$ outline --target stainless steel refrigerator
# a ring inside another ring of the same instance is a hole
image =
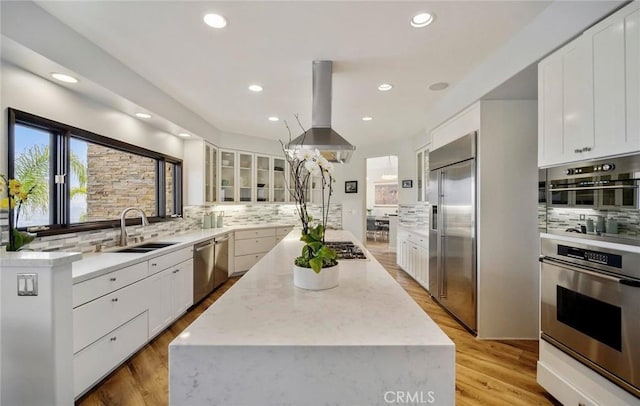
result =
[[[431,204],[429,250],[429,289],[431,296],[460,321],[469,330],[477,333],[476,229],[476,133],[474,132],[430,152],[429,200]]]

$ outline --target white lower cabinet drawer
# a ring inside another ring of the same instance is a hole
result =
[[[238,256],[244,256],[244,255],[261,253],[270,251],[275,245],[275,236],[269,236],[271,237],[253,238],[255,239],[237,240],[235,242],[235,255]]]
[[[276,232],[276,236],[281,238],[284,237],[290,233],[293,228],[292,226],[288,227],[281,227],[277,228]]]
[[[147,312],[145,311],[123,325],[101,338],[97,341],[74,355],[74,394],[76,398],[117,366],[147,342]]]
[[[275,236],[277,231],[273,228],[263,228],[265,229],[249,230],[235,231],[235,238],[236,240],[260,238],[264,237]]]
[[[73,309],[73,336],[74,340],[73,347],[75,353],[139,314],[148,309],[147,279],[123,288]]]
[[[256,264],[266,253],[261,253],[257,254],[254,254],[238,256],[235,257],[235,272],[241,272],[249,270],[252,266]]]
[[[72,286],[73,298],[73,306],[74,308],[96,298],[108,293],[116,290],[133,283],[146,277],[148,273],[148,262],[144,261],[101,276],[84,281]]]
[[[149,260],[149,275],[162,271],[166,269],[175,265],[193,258],[193,246],[189,246],[191,247],[181,249]]]

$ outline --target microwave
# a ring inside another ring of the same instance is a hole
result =
[[[603,210],[612,209],[638,209],[640,201],[639,195],[640,175],[640,154],[601,160],[587,161],[549,168],[540,173],[539,192],[539,201],[543,200],[549,208],[579,208]],[[545,191],[543,199],[540,195],[543,189]]]

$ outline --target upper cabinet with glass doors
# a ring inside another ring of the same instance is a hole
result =
[[[428,202],[428,193],[429,171],[429,147],[425,147],[417,151],[416,157],[417,179],[417,200],[419,201]]]
[[[253,154],[250,153],[238,152],[239,170],[238,174],[239,192],[239,202],[250,202],[254,200],[252,191],[253,179]]]
[[[236,201],[235,189],[236,183],[236,152],[228,150],[219,150],[220,162],[220,191],[219,202],[232,202]]]
[[[286,167],[287,163],[285,159],[281,158],[273,157],[273,195],[272,202],[284,202],[288,201],[287,179],[286,174],[287,174]]]
[[[272,183],[271,180],[272,175],[271,170],[272,161],[271,157],[267,156],[256,155],[256,170],[255,193],[257,202],[264,202],[271,201],[270,191]]]

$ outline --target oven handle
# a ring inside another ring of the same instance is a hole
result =
[[[631,185],[612,185],[608,186],[592,186],[586,187],[588,186],[582,187],[549,187],[549,192],[560,191],[576,191],[595,190],[618,189],[637,189],[639,186]]]
[[[540,256],[539,261],[543,263],[546,262],[559,267],[598,278],[621,284],[627,286],[640,288],[640,281],[635,280],[615,277],[610,275],[598,272],[588,270],[578,266],[568,264],[550,257]]]

